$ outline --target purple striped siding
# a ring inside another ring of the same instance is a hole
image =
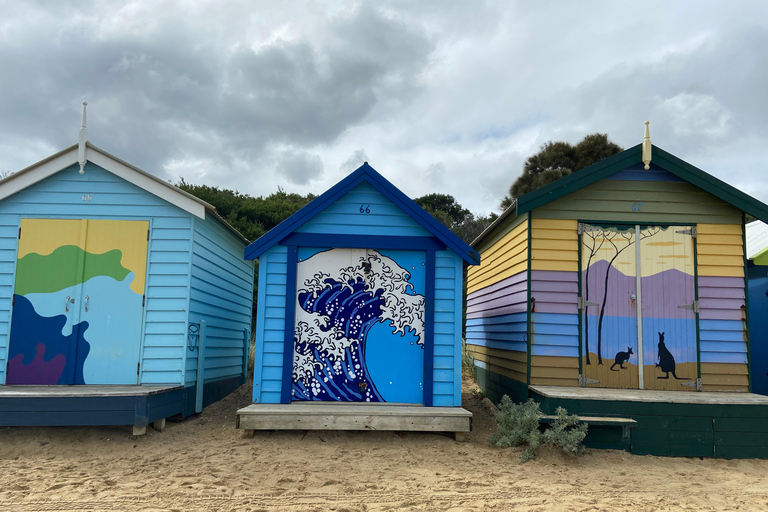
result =
[[[744,279],[740,277],[722,277],[700,276],[698,280],[699,290],[700,319],[713,320],[733,320],[740,321],[744,318],[742,308],[745,304],[745,298]]]
[[[531,275],[531,297],[536,300],[534,312],[543,313],[578,314],[578,273],[565,271],[550,271],[532,270]]]
[[[467,318],[480,318],[504,315],[523,312],[527,311],[526,303],[527,299],[527,272],[523,271],[492,285],[468,294],[467,303]]]

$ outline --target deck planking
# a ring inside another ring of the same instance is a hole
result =
[[[544,397],[556,399],[593,400],[631,402],[658,403],[700,404],[709,405],[768,405],[768,396],[751,393],[719,392],[691,392],[623,389],[595,388],[570,387],[562,386],[546,386],[534,385],[529,388],[534,392]]]
[[[84,397],[144,396],[150,396],[181,389],[180,385],[165,386],[127,385],[66,385],[46,386],[24,385],[0,386],[0,398],[58,398],[71,397],[75,398]]]

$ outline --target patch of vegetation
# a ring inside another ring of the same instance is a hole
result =
[[[556,446],[562,449],[566,454],[580,455],[585,451],[582,444],[587,432],[587,425],[579,422],[575,415],[569,416],[564,408],[558,407],[556,411],[557,417],[550,427],[542,433],[540,429],[539,420],[542,414],[539,404],[530,399],[526,403],[514,404],[508,396],[503,395],[496,417],[498,425],[498,431],[490,437],[489,444],[501,447],[525,447],[520,457],[521,464],[535,457],[540,446],[545,445]]]
[[[471,375],[474,375],[475,360],[473,355],[469,350],[465,339],[462,339],[462,369],[467,372]]]

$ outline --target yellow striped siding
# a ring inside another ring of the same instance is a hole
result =
[[[697,224],[697,248],[698,276],[744,277],[744,271],[742,228],[740,224]]]
[[[541,219],[533,218],[531,222],[531,270],[542,270],[578,271],[578,243],[577,220],[547,219]]]
[[[468,293],[490,286],[502,280],[527,270],[528,233],[527,222],[521,222],[489,247],[481,252],[481,265],[468,267],[467,285]]]
[[[578,386],[579,368],[579,363],[578,358],[572,357],[542,356],[532,356],[531,361],[531,377],[530,381],[531,385],[573,386]]]
[[[748,368],[747,364],[725,363],[701,363],[701,375],[703,391],[716,391],[749,392],[749,385]]]
[[[523,352],[492,349],[480,346],[468,345],[467,348],[473,358],[486,363],[488,370],[505,376],[521,382],[526,382],[527,362],[527,354]]]

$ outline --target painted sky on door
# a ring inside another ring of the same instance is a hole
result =
[[[146,236],[149,223],[141,221],[24,219],[21,223],[22,237],[19,243],[7,383],[47,385],[60,384],[135,384],[139,350],[142,300],[146,268]]]
[[[317,249],[301,248],[299,252],[292,400],[303,400],[423,403],[423,356],[425,309],[425,253],[420,251],[380,251],[360,249]]]

